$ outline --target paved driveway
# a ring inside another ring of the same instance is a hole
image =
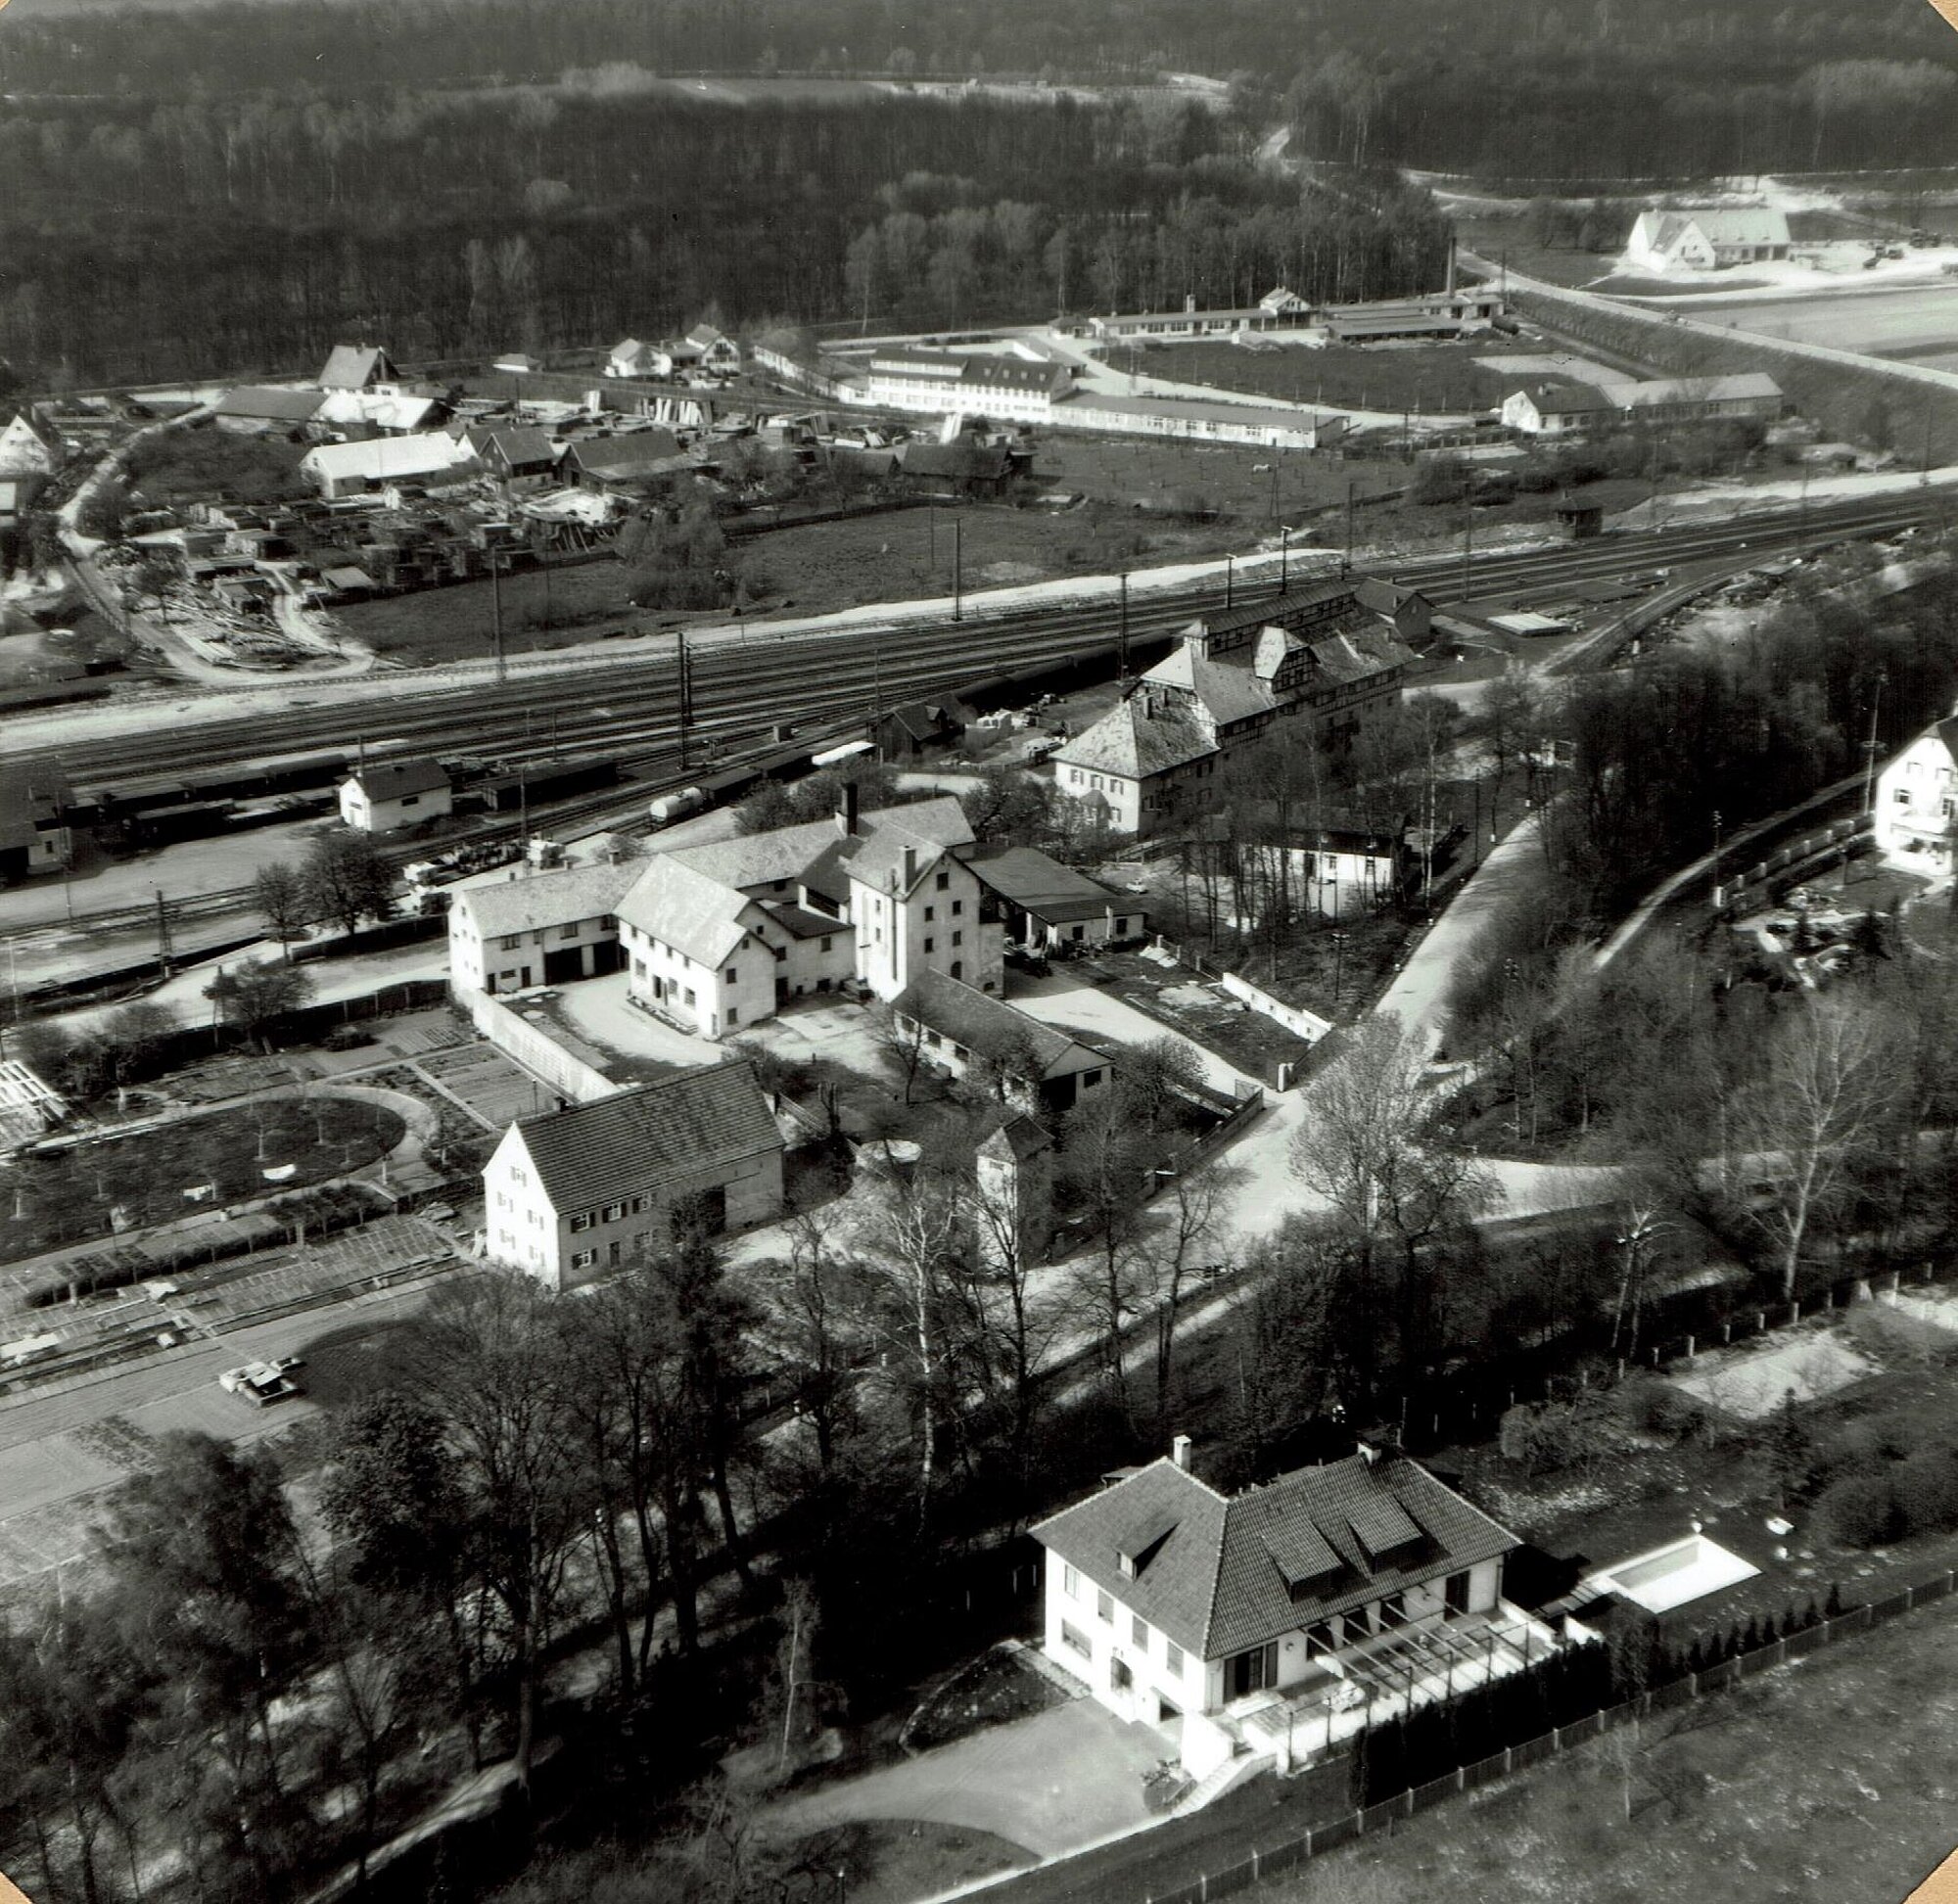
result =
[[[764,1817],[772,1836],[801,1835],[832,1825],[867,1819],[911,1819],[991,1832],[1042,1859],[1063,1855],[1149,1820],[1142,1794],[1142,1774],[1174,1753],[1167,1741],[1149,1728],[1124,1722],[1085,1696],[966,1739],[855,1780],[775,1805]]]

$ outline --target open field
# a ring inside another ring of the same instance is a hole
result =
[[[1773,338],[1806,342],[1910,360],[1934,368],[1958,369],[1958,278],[1911,289],[1749,302],[1720,307],[1718,321]]]
[[[1036,455],[1036,476],[1044,488],[1068,491],[1128,508],[1166,509],[1180,496],[1195,497],[1208,507],[1250,524],[1271,524],[1276,469],[1279,514],[1291,522],[1307,511],[1343,504],[1351,481],[1361,500],[1400,488],[1407,480],[1407,465],[1395,458],[1335,460],[1316,453],[1096,436],[1054,435],[1041,441]]]
[[[1584,1898],[1591,1904],[1765,1904],[1797,1896],[1847,1904],[1897,1904],[1958,1841],[1949,1802],[1950,1737],[1958,1716],[1958,1607],[1946,1602],[1743,1684],[1737,1691],[1648,1720],[1638,1733],[1618,1732],[1468,1798],[1443,1803],[1393,1832],[1318,1859],[1299,1876],[1250,1893],[1270,1904],[1372,1904],[1412,1897]]]
[[[1142,353],[1137,365],[1144,375],[1295,401],[1420,414],[1494,408],[1520,381],[1516,375],[1486,366],[1481,359],[1536,352],[1537,346],[1493,336],[1471,342],[1326,347],[1284,346],[1271,349],[1251,349],[1229,344],[1178,344],[1152,347]],[[1114,368],[1127,368],[1128,354],[1117,349],[1107,359]]]

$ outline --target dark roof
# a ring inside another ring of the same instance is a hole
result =
[[[904,444],[898,454],[906,475],[939,477],[968,481],[1002,480],[1010,473],[1011,459],[1004,444],[935,443],[912,441]]]
[[[324,400],[320,391],[247,386],[230,390],[215,407],[215,415],[299,423],[312,419]]]
[[[650,468],[669,462],[680,454],[677,441],[670,430],[653,429],[615,438],[590,440],[577,443],[566,454],[566,461],[573,461],[583,474],[612,477],[623,477],[644,472]]]
[[[31,843],[37,834],[61,826],[63,811],[73,802],[73,795],[58,771],[52,768],[18,766],[0,767],[0,846],[18,847]]]
[[[477,426],[466,431],[467,439],[479,457],[488,462],[493,455],[507,467],[520,468],[553,464],[556,453],[553,438],[545,431],[536,427],[503,428]]]
[[[445,790],[451,785],[447,771],[438,763],[427,759],[371,764],[358,767],[351,776],[371,801],[392,800],[438,789]]]
[[[515,1126],[552,1207],[561,1214],[583,1209],[635,1186],[654,1184],[677,1175],[698,1177],[782,1147],[783,1140],[750,1063],[732,1061],[696,1068],[569,1109],[519,1120]]]
[[[980,882],[1025,911],[1051,923],[1102,916],[1106,911],[1133,912],[1143,909],[1136,896],[1120,895],[1084,874],[1058,862],[1040,850],[1020,845],[986,850],[967,857],[966,862]]]
[[[1225,1657],[1390,1594],[1505,1554],[1521,1543],[1422,1465],[1389,1452],[1371,1461],[1363,1455],[1294,1472],[1229,1499],[1166,1459],[1042,1522],[1031,1531],[1048,1547],[1187,1649],[1207,1660]],[[1131,1578],[1123,1573],[1124,1555],[1142,1562]]]
[[[943,738],[962,732],[965,725],[964,712],[957,703],[916,701],[888,711],[880,718],[881,721],[894,723],[918,741]]]
[[[792,905],[772,903],[766,901],[759,902],[768,916],[792,936],[801,939],[818,938],[852,930],[849,921]]]
[[[987,1155],[1009,1155],[1016,1162],[1023,1163],[1054,1147],[1052,1138],[1043,1125],[1024,1113],[1014,1112],[980,1145],[980,1153]]]
[[[1030,1016],[996,997],[929,968],[918,976],[893,1002],[893,1010],[975,1052],[986,1055],[1024,1049],[1041,1068],[1034,1084],[1075,1070],[1112,1062],[1105,1053]]]

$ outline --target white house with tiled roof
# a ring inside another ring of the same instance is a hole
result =
[[[669,1242],[677,1223],[697,1223],[711,1234],[771,1221],[781,1210],[783,1138],[750,1064],[731,1061],[688,1070],[604,1098],[513,1122],[484,1171],[486,1251],[491,1259],[523,1270],[557,1290],[588,1281]]]
[[[1101,806],[1117,829],[1145,835],[1162,827],[1190,786],[1213,776],[1223,755],[1282,718],[1315,720],[1322,736],[1337,745],[1349,743],[1365,720],[1397,701],[1414,655],[1394,626],[1405,605],[1366,577],[1351,576],[1320,581],[1192,625],[1174,651],[1146,673],[1114,709],[1054,753],[1055,787],[1070,798]]]
[[[1031,1529],[1048,1554],[1043,1643],[1047,1657],[1086,1683],[1094,1697],[1123,1719],[1165,1729],[1192,1777],[1206,1779],[1236,1759],[1267,1758],[1282,1766],[1308,1761],[1365,1723],[1500,1677],[1560,1645],[1560,1636],[1502,1600],[1504,1561],[1521,1542],[1425,1468],[1390,1448],[1363,1445],[1358,1454],[1228,1496],[1190,1472],[1189,1440],[1179,1436],[1174,1456],[1135,1471]]]
[[[620,965],[618,906],[645,869],[641,859],[549,871],[501,875],[454,890],[448,912],[449,970],[454,987],[493,996],[617,971]]]
[[[1958,716],[1935,722],[1884,766],[1876,782],[1873,830],[1875,849],[1891,863],[1929,874],[1941,874],[1951,867],[1954,833],[1958,833]]]

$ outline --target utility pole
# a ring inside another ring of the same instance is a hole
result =
[[[1288,527],[1281,526],[1281,569],[1279,594],[1282,596],[1288,593]]]
[[[1235,556],[1227,553],[1227,579],[1225,607],[1228,612],[1234,605],[1235,589]]]
[[[679,759],[680,769],[684,772],[689,765],[692,718],[690,664],[686,632],[683,627],[676,630],[677,709]]]
[[[1118,689],[1126,684],[1128,670],[1129,616],[1128,611],[1128,574],[1125,570],[1118,577],[1119,597],[1117,657]]]
[[[1271,509],[1272,520],[1276,525],[1280,516],[1280,467],[1276,450],[1271,468],[1272,481]]]
[[[1354,544],[1355,480],[1349,477],[1346,487],[1345,517],[1345,534],[1341,569],[1342,576],[1350,571]]]
[[[962,519],[955,515],[954,526],[954,623],[962,622]]]
[[[1872,704],[1869,734],[1864,744],[1866,758],[1862,808],[1865,814],[1874,815],[1874,771],[1878,741],[1878,718],[1882,693],[1886,678],[1881,673],[1877,678]]]
[[[500,687],[507,679],[500,597],[500,562],[498,552],[491,550],[490,558],[490,577],[492,587],[492,633],[495,680]]]
[[[1721,875],[1722,837],[1723,815],[1717,809],[1712,812],[1712,821],[1714,842],[1712,867],[1712,904],[1716,912],[1721,906],[1723,897]]]
[[[163,889],[159,886],[156,890],[156,904],[160,966],[164,977],[173,976],[173,950],[170,921]]]

